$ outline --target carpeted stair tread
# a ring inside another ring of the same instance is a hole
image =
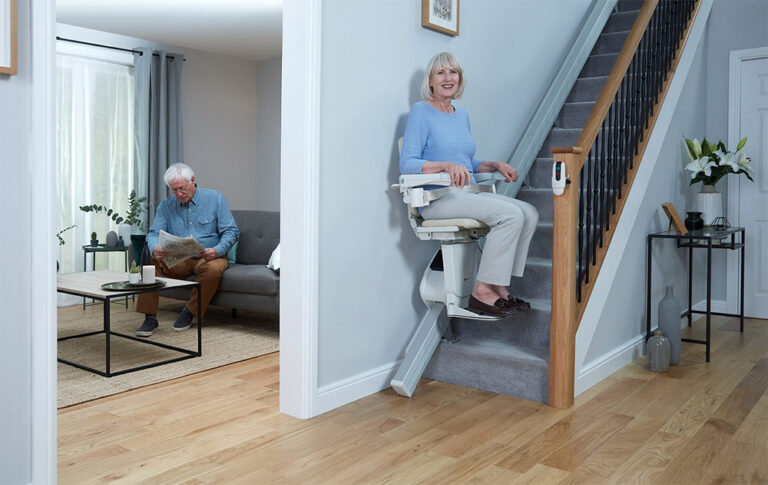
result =
[[[629,30],[624,31],[604,33],[600,35],[591,52],[593,54],[619,53],[629,33]]]
[[[549,352],[548,348],[530,347],[501,341],[495,338],[466,338],[453,343],[443,341],[438,347],[424,374],[425,377],[468,387],[477,388],[545,403],[548,399]]]
[[[541,222],[538,224],[531,243],[529,251],[529,257],[532,257],[551,260],[552,256],[553,226],[552,221],[548,222]]]
[[[627,31],[631,30],[635,20],[639,13],[639,10],[628,10],[611,14],[603,30],[604,33]]]
[[[510,293],[525,300],[538,299],[551,299],[552,285],[552,261],[541,258],[529,257],[524,274],[522,278],[513,278],[508,288]]]
[[[645,0],[619,0],[617,3],[616,8],[618,11],[623,12],[631,10],[639,11],[643,4]]]
[[[596,101],[608,77],[606,76],[595,76],[593,77],[581,77],[577,79],[571,91],[566,99],[566,102]]]
[[[552,198],[553,194],[551,188],[526,188],[519,191],[516,198],[529,203],[536,207],[539,213],[539,222],[551,222],[553,219],[553,203]]]

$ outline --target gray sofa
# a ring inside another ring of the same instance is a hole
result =
[[[279,273],[265,267],[273,251],[279,243],[280,227],[280,213],[273,211],[243,210],[232,211],[240,232],[240,237],[236,253],[235,264],[231,264],[225,272],[219,289],[210,304],[232,308],[234,317],[237,309],[248,310],[268,315],[279,316]],[[172,290],[161,293],[162,296],[185,300],[189,299],[189,290]],[[193,275],[189,280],[195,280]]]

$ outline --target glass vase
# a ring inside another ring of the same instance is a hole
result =
[[[658,372],[666,372],[669,370],[670,360],[670,347],[669,340],[662,334],[661,330],[657,329],[652,337],[650,337],[647,343],[647,348],[648,368],[653,371]]]

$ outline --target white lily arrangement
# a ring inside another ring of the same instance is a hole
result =
[[[691,140],[683,137],[687,153],[691,161],[685,168],[691,172],[691,185],[700,182],[706,185],[713,185],[723,177],[731,173],[737,174],[744,173],[749,180],[753,181],[752,175],[754,171],[750,164],[751,160],[743,154],[742,150],[748,138],[741,139],[735,151],[728,151],[722,141],[711,145],[705,138],[701,143],[696,139]]]

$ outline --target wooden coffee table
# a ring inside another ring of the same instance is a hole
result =
[[[117,291],[108,291],[101,288],[103,284],[127,280],[127,272],[105,271],[95,271],[57,275],[57,292],[103,301],[103,329],[98,331],[79,334],[58,338],[58,341],[80,338],[100,334],[105,334],[106,367],[104,371],[58,357],[58,361],[106,377],[111,377],[200,356],[202,355],[201,334],[202,321],[201,316],[201,305],[198,298],[197,319],[197,350],[185,349],[110,330],[110,300],[143,293],[158,292],[181,287],[197,287],[199,292],[200,286],[199,282],[174,279],[163,277],[158,278],[166,283],[164,287],[147,289],[141,288],[135,288]],[[110,358],[110,341],[112,336],[128,339],[178,352],[184,355],[170,359],[112,372]]]

